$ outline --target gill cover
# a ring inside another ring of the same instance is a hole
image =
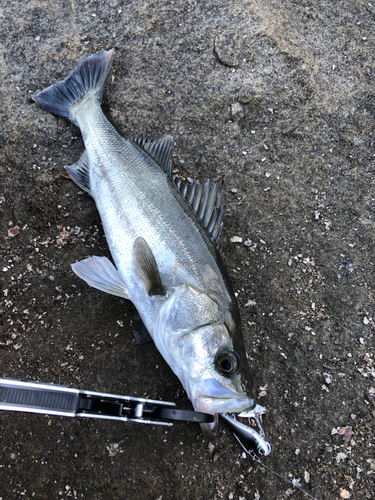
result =
[[[168,292],[168,297],[159,310],[155,328],[155,343],[165,359],[174,370],[173,366],[176,362],[175,358],[177,353],[173,351],[178,338],[185,336],[196,329],[219,321],[220,316],[218,304],[206,294],[189,284],[184,284],[178,287],[172,287]]]

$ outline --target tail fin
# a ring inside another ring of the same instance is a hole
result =
[[[65,80],[59,82],[32,96],[33,100],[43,107],[55,114],[64,117],[73,123],[77,124],[71,112],[71,106],[78,103],[83,97],[91,93],[93,98],[98,100],[101,105],[105,82],[111,68],[114,52],[114,48],[109,51],[103,51],[87,57],[78,62],[69,75]]]

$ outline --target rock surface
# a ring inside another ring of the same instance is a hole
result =
[[[1,104],[0,195],[2,260],[1,265],[0,376],[49,382],[87,389],[175,401],[180,408],[191,408],[183,389],[154,346],[133,346],[132,329],[133,305],[89,288],[73,274],[69,265],[90,255],[109,255],[94,202],[67,179],[63,167],[79,159],[84,146],[78,129],[33,104],[30,95],[67,76],[74,64],[86,55],[114,46],[116,53],[104,100],[104,111],[120,133],[135,136],[172,134],[176,140],[173,170],[196,179],[225,177],[227,213],[221,252],[228,267],[241,308],[245,340],[260,404],[269,409],[262,422],[273,452],[261,462],[292,482],[288,483],[246,457],[224,424],[215,448],[209,450],[197,425],[180,423],[169,429],[110,422],[4,413],[0,415],[1,496],[2,500],[76,498],[99,499],[254,499],[308,498],[296,487],[300,485],[313,499],[374,498],[374,388],[375,367],[374,252],[375,218],[374,214],[375,4],[356,1],[259,0],[255,1],[80,1],[61,2],[4,0],[0,9],[2,99]],[[351,428],[352,435],[346,441],[336,429]],[[230,243],[233,234],[244,242]]]

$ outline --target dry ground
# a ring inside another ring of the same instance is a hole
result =
[[[90,255],[109,255],[94,201],[66,178],[63,166],[78,160],[84,148],[78,128],[46,112],[31,101],[30,95],[65,77],[80,57],[115,46],[116,54],[104,101],[104,111],[121,134],[135,136],[172,134],[176,140],[173,167],[179,174],[201,180],[222,177],[226,178],[226,225],[221,250],[240,302],[246,344],[259,402],[268,409],[263,426],[274,450],[262,463],[292,481],[296,480],[315,499],[374,498],[375,456],[374,219],[375,4],[353,0],[261,0],[232,2],[183,0],[37,1],[21,2],[3,0],[0,13],[2,99],[1,104],[0,195],[2,260],[1,279],[0,376],[56,383],[78,388],[164,399],[190,410],[191,406],[178,381],[153,345],[134,346],[132,332],[133,305],[90,288],[73,274],[69,265]],[[180,423],[169,429],[108,422],[4,413],[0,414],[0,496],[1,500],[74,498],[97,499],[187,500],[309,498],[299,490],[246,457],[224,424],[212,457],[197,425]],[[232,236],[242,237],[242,243],[230,243]]]

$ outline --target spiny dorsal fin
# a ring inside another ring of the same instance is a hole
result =
[[[149,138],[137,138],[131,137],[130,140],[149,154],[159,165],[170,178],[171,176],[171,161],[173,150],[173,137],[168,135],[167,135],[162,138],[158,140],[154,140]]]
[[[162,168],[165,172],[172,180],[179,193],[183,196],[202,223],[208,233],[216,248],[218,248],[220,243],[223,226],[223,218],[226,207],[221,205],[221,201],[224,187],[224,181],[219,181],[213,184],[210,179],[203,184],[191,183],[171,176],[171,160],[173,149],[173,138],[168,135],[157,141],[149,138],[129,138],[133,143],[140,147],[150,155]]]
[[[203,184],[197,184],[195,180],[192,184],[188,181],[183,181],[174,177],[173,182],[176,187],[198,217],[209,235],[216,248],[219,247],[223,225],[223,218],[226,207],[221,205],[224,186],[224,180],[213,183],[209,179]]]
[[[89,179],[89,160],[87,152],[85,150],[78,162],[73,164],[69,166],[65,166],[66,171],[67,169],[67,174],[80,188],[86,192],[91,195]]]
[[[134,243],[132,254],[132,266],[137,276],[143,283],[149,296],[158,295],[164,295],[163,288],[158,268],[153,253],[145,239],[139,236]]]

